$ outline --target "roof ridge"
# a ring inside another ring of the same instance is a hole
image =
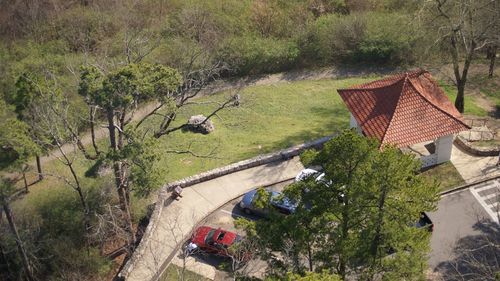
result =
[[[448,112],[444,110],[433,102],[424,96],[417,88],[410,79],[408,79],[411,86],[418,94],[421,97],[435,108],[459,122],[463,125],[470,129],[471,127],[468,125],[462,120],[456,117]],[[435,83],[431,80],[433,79],[429,79],[430,82],[434,84]],[[426,71],[426,73],[430,73],[428,72]]]
[[[384,145],[384,141],[390,128],[395,115],[396,115],[396,111],[401,102],[401,98],[404,92],[403,93],[404,86],[405,86],[408,79],[408,72],[406,72],[404,76],[404,79],[398,99],[398,100],[395,107],[394,106],[394,110],[392,113],[391,118],[389,121],[388,125],[380,142],[380,146],[382,146],[383,143]],[[397,80],[400,81],[401,79]]]
[[[402,77],[386,85],[374,87],[372,88],[355,88],[339,89],[340,91],[357,90],[369,90],[386,88],[392,86],[400,81],[406,77],[404,76],[402,76]],[[393,78],[397,77],[399,75],[394,75],[394,76],[384,79],[381,80],[379,81],[388,80],[390,81],[392,77]],[[372,82],[366,83],[365,84],[369,84],[374,82],[373,80]],[[355,85],[357,86],[360,86],[365,85],[363,84],[359,85]],[[375,82],[377,82],[376,80]]]

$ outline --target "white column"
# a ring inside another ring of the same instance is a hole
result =
[[[453,143],[454,136],[455,135],[451,134],[449,135],[443,136],[439,138],[435,141],[435,153],[437,156],[437,164],[443,163],[449,161],[450,162]]]
[[[351,112],[350,117],[350,128],[356,128],[356,130],[360,135],[362,132],[361,128],[358,124],[356,120],[353,116]]]

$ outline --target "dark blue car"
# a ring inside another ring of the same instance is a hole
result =
[[[270,193],[269,196],[270,200],[269,205],[280,213],[287,215],[293,213],[297,207],[297,203],[283,196],[280,192],[274,191],[264,190]],[[267,208],[259,208],[255,203],[258,198],[258,189],[249,192],[244,195],[242,199],[238,205],[246,214],[253,214],[264,217],[268,216],[270,210]]]

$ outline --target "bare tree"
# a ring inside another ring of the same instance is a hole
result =
[[[467,236],[457,241],[453,248],[454,258],[450,261],[438,266],[445,280],[459,281],[460,280],[486,281],[493,281],[498,280],[500,269],[500,228],[495,222],[489,221],[478,221],[473,227],[481,234]]]
[[[425,11],[429,16],[430,26],[438,31],[439,35],[439,39],[449,53],[451,58],[457,91],[457,95],[455,101],[455,106],[462,114],[464,111],[464,96],[467,79],[470,66],[474,59],[476,52],[494,43],[498,38],[498,23],[500,16],[500,12],[498,1],[492,0],[437,0],[429,2]]]
[[[77,132],[78,122],[78,118],[69,114],[72,110],[68,101],[65,96],[60,93],[56,80],[53,79],[40,86],[39,96],[39,103],[32,109],[33,115],[35,121],[33,125],[37,132],[42,132],[45,137],[35,140],[42,146],[57,150],[61,156],[56,158],[66,167],[70,173],[70,179],[60,174],[47,174],[63,180],[69,186],[77,193],[79,198],[84,215],[84,227],[86,234],[89,230],[90,226],[90,210],[83,189],[80,178],[75,168],[74,164],[77,154],[74,153],[77,147],[87,158],[91,158],[83,145]],[[73,144],[73,151],[68,151],[63,145],[67,143]]]

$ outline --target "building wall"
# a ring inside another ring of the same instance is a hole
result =
[[[353,116],[351,112],[350,117],[350,128],[356,128],[356,131],[360,134],[362,134],[362,130],[361,128],[354,117]]]
[[[454,135],[450,133],[450,135],[443,136],[439,138],[435,141],[436,150],[437,158],[437,164],[443,163],[449,161],[450,161],[453,144]]]

